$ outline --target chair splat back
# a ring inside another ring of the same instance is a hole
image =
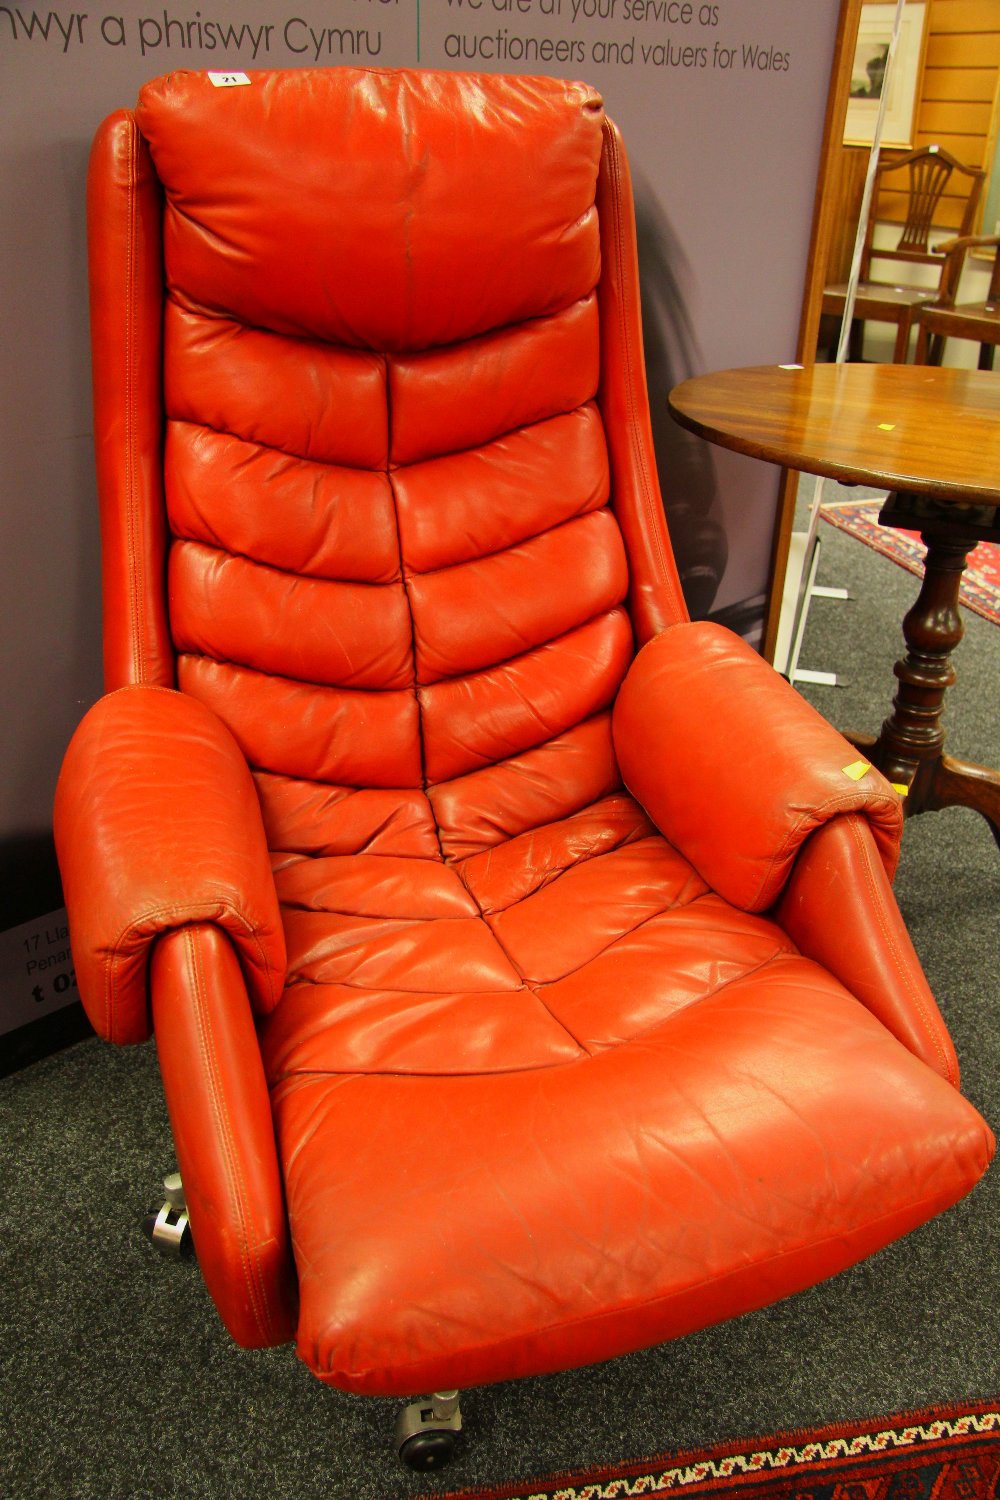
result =
[[[939,151],[932,154],[921,153],[910,157],[907,163],[909,182],[909,207],[902,233],[896,247],[900,251],[927,252],[929,236],[934,219],[934,215],[954,168],[955,162],[946,154]]]

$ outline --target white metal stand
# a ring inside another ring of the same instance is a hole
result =
[[[850,597],[845,589],[818,587],[815,582],[819,559],[820,546],[818,533],[823,483],[821,476],[815,481],[808,532],[793,534],[786,577],[785,596],[775,655],[775,665],[790,681],[838,685],[836,673],[810,671],[799,667],[798,660],[811,601],[815,597],[845,599]],[[845,363],[857,292],[861,258],[871,206],[876,171],[905,0],[897,0],[893,26],[864,188],[835,362]],[[786,609],[793,598],[795,602],[788,629],[784,630]]]

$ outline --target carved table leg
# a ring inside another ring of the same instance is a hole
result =
[[[941,721],[945,694],[956,678],[950,655],[964,635],[959,608],[959,588],[968,555],[978,541],[996,531],[995,512],[991,524],[968,524],[960,508],[927,504],[921,496],[891,496],[880,518],[885,524],[919,526],[927,551],[923,581],[916,601],[902,623],[907,654],[893,668],[899,683],[892,710],[870,750],[871,759],[893,784],[907,788],[905,807],[908,815],[954,805],[970,806],[987,818],[1000,845],[1000,772],[943,755],[945,732]]]

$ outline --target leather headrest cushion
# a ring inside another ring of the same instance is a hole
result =
[[[207,73],[175,72],[143,87],[135,114],[167,196],[164,234],[167,278],[173,295],[188,305],[270,329],[358,347],[408,351],[450,342],[564,307],[592,289],[600,272],[595,191],[604,122],[600,95],[585,85],[553,79],[346,68],[251,73],[249,85],[216,88]]]

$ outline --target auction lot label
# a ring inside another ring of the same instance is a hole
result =
[[[76,1001],[78,997],[75,973],[70,949],[66,911],[61,909],[0,933],[0,1034],[6,1033]]]

